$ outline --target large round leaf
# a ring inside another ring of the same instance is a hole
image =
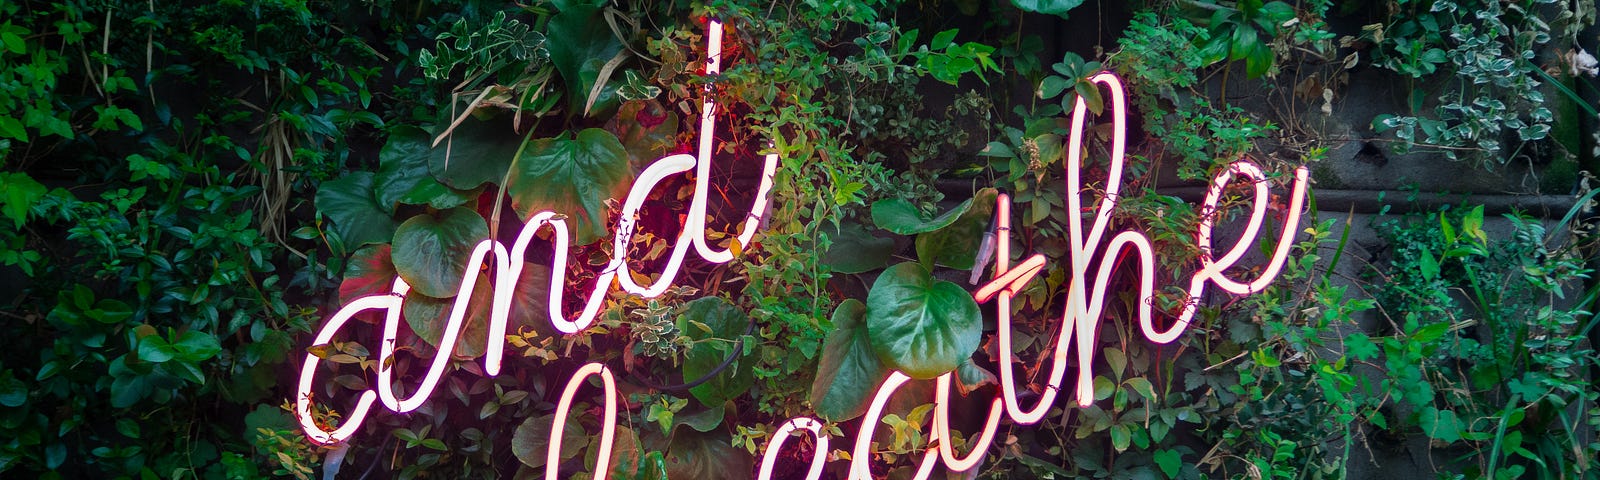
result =
[[[873,221],[879,227],[894,233],[905,235],[912,235],[941,229],[953,223],[972,206],[972,199],[965,201],[951,210],[932,218],[928,218],[914,205],[904,199],[890,198],[874,202],[871,208]]]
[[[375,178],[375,194],[380,206],[392,212],[396,204],[428,205],[435,208],[450,208],[461,205],[472,199],[473,195],[467,192],[458,191],[440,183],[429,172],[429,134],[417,127],[401,127],[392,131],[388,140],[379,155],[380,166]]]
[[[968,270],[972,269],[984,234],[990,224],[995,204],[996,190],[992,188],[986,188],[978,192],[972,199],[972,206],[953,223],[943,228],[918,235],[915,242],[919,259],[925,265],[937,264],[961,270]]]
[[[348,248],[355,248],[365,244],[375,244],[388,243],[395,234],[397,223],[377,201],[374,195],[374,174],[367,172],[355,172],[336,179],[323,182],[316,193],[315,203],[316,209],[333,222],[333,229]]]
[[[574,139],[550,138],[531,141],[522,155],[513,162],[511,175],[507,186],[516,212],[523,218],[528,218],[538,212],[547,210],[568,216],[566,221],[575,238],[575,245],[586,245],[606,235],[606,198],[623,198],[630,187],[632,176],[626,151],[616,137],[605,130],[590,128],[579,132]]]
[[[461,206],[431,214],[418,215],[407,220],[395,231],[392,253],[395,267],[398,273],[417,293],[436,298],[448,298],[456,295],[472,251],[478,243],[489,236],[487,222],[473,210]]]
[[[916,379],[931,379],[955,369],[976,350],[980,342],[982,322],[980,311],[969,293],[954,283],[934,279],[929,271],[920,265],[907,262],[888,268],[877,279],[868,295],[866,316],[868,336],[875,352],[886,365]]]
[[[738,307],[719,297],[703,297],[688,303],[686,311],[677,319],[676,326],[680,333],[694,342],[685,353],[682,372],[685,381],[691,381],[710,373],[731,355],[741,357],[709,380],[690,389],[690,393],[703,404],[709,406],[719,406],[745,392],[753,385],[752,362],[744,360],[742,349],[735,350],[736,343],[743,335],[749,324],[748,314]]]
[[[503,182],[523,138],[502,125],[469,117],[453,129],[449,137],[428,151],[428,170],[436,180],[452,188],[466,190],[476,188],[486,183],[498,184]],[[430,137],[428,144],[433,144]]]
[[[492,302],[492,291],[487,275],[480,274],[474,286],[466,312],[463,316],[464,322],[451,353],[455,358],[473,359],[483,355],[487,344],[487,324]],[[402,315],[415,334],[434,348],[439,348],[454,304],[462,297],[436,298],[416,293],[409,293],[404,299],[402,305]]]
[[[856,299],[845,299],[831,315],[835,330],[828,334],[814,381],[808,399],[817,415],[828,421],[837,423],[855,418],[865,413],[871,398],[889,373],[872,348],[865,321],[866,305]]]

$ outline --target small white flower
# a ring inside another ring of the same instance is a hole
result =
[[[1583,49],[1580,48],[1568,54],[1569,70],[1572,75],[1586,74],[1590,76],[1595,76],[1600,75],[1600,61],[1597,61],[1596,57]]]

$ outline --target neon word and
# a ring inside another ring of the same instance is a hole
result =
[[[973,295],[978,302],[997,301],[1000,396],[991,400],[983,430],[968,441],[969,453],[959,456],[951,445],[950,412],[951,373],[937,377],[931,441],[914,478],[927,479],[941,461],[952,471],[966,471],[980,464],[999,427],[1002,416],[1020,424],[1038,423],[1053,403],[1066,376],[1068,347],[1076,351],[1080,368],[1073,388],[1080,407],[1092,402],[1092,358],[1110,279],[1121,257],[1137,262],[1139,306],[1136,314],[1143,334],[1154,343],[1175,341],[1191,322],[1208,283],[1232,294],[1247,295],[1264,289],[1284,266],[1304,204],[1307,169],[1296,169],[1290,203],[1275,250],[1256,280],[1240,281],[1225,274],[1243,257],[1262,228],[1270,198],[1265,173],[1248,161],[1237,161],[1210,183],[1196,237],[1202,252],[1199,268],[1190,279],[1186,306],[1165,330],[1156,325],[1151,306],[1155,289],[1153,248],[1140,232],[1120,231],[1104,241],[1120,190],[1126,134],[1125,99],[1120,82],[1108,72],[1091,78],[1110,89],[1114,128],[1111,157],[1102,199],[1086,232],[1081,215],[1069,219],[1069,280],[1067,301],[1046,384],[1032,408],[1022,405],[1012,363],[1011,301],[1018,290],[1045,268],[1048,261],[1038,253],[1010,266],[1009,199],[1003,194],[997,199],[998,245],[993,278]],[[561,311],[564,282],[560,274],[551,276],[548,316],[557,330],[571,334],[589,328],[613,282],[630,294],[655,298],[670,287],[691,245],[703,260],[722,264],[735,258],[730,251],[711,248],[704,235],[716,106],[708,94],[701,111],[698,155],[677,154],[660,159],[643,171],[624,202],[610,259],[578,315],[571,320]],[[499,374],[513,289],[523,271],[525,251],[538,231],[549,226],[555,243],[552,272],[565,272],[570,239],[562,216],[547,210],[531,217],[509,250],[497,240],[484,240],[473,250],[434,361],[410,397],[402,399],[394,393],[391,363],[403,299],[410,287],[397,277],[391,293],[358,298],[340,309],[317,334],[312,345],[325,345],[354,315],[371,309],[385,313],[376,392],[364,391],[342,425],[330,432],[314,423],[309,402],[318,358],[307,353],[298,384],[296,411],[304,432],[315,443],[328,444],[348,440],[357,430],[376,401],[398,414],[418,409],[437,387],[460,332],[479,270],[492,254],[495,275],[484,370],[491,376]],[[649,192],[666,177],[695,169],[695,189],[685,224],[658,279],[649,286],[636,283],[625,262],[636,216]],[[590,375],[601,378],[604,414],[595,470],[596,479],[607,477],[615,427],[618,395],[612,371],[598,362],[582,365],[566,385],[558,401],[555,419],[565,419],[579,388]],[[1253,208],[1242,236],[1225,254],[1216,258],[1212,244],[1212,223],[1224,189],[1239,176],[1253,185]],[[878,389],[855,438],[848,479],[870,480],[871,439],[891,395],[911,378],[894,371]],[[816,442],[806,479],[820,478],[830,448],[820,420],[800,416],[783,423],[765,448],[757,479],[770,479],[780,448],[796,430],[808,432]],[[1082,143],[1087,106],[1080,98],[1073,111],[1066,169],[1069,212],[1083,212]],[[737,239],[743,245],[751,240],[767,207],[778,156],[768,154],[765,159],[760,185]],[[565,420],[553,424],[545,478],[556,478]],[[722,24],[709,22],[707,74],[719,72]]]

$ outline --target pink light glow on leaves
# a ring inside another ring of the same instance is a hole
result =
[[[1119,231],[1105,241],[1121,187],[1126,140],[1125,97],[1119,79],[1107,72],[1090,78],[1111,91],[1112,149],[1102,194],[1087,230],[1082,216],[1070,214],[1067,299],[1044,387],[1032,409],[1022,405],[1013,364],[1011,300],[1049,261],[1038,253],[1010,266],[1010,198],[997,196],[997,252],[992,279],[973,295],[978,302],[996,301],[1000,396],[991,400],[982,432],[969,438],[967,456],[958,456],[950,441],[950,392],[953,372],[937,377],[931,445],[921,459],[915,479],[927,479],[940,462],[953,471],[967,471],[980,465],[1003,417],[1022,425],[1042,420],[1065,381],[1068,350],[1076,351],[1079,366],[1091,366],[1111,278],[1122,258],[1135,262],[1139,303],[1135,314],[1146,338],[1156,343],[1177,340],[1195,314],[1207,282],[1238,296],[1262,291],[1282,269],[1298,226],[1308,181],[1306,168],[1296,169],[1291,200],[1275,251],[1257,279],[1245,282],[1225,274],[1242,258],[1262,227],[1270,198],[1265,173],[1247,161],[1235,162],[1212,182],[1204,204],[1196,238],[1201,249],[1200,268],[1191,276],[1187,304],[1166,331],[1157,330],[1151,304],[1155,293],[1153,247],[1141,232]],[[624,201],[613,241],[612,257],[599,276],[582,309],[572,320],[561,309],[570,238],[566,224],[558,212],[539,212],[527,221],[510,249],[492,238],[481,241],[472,253],[435,358],[408,399],[394,394],[392,363],[402,301],[410,287],[397,277],[390,293],[357,298],[340,309],[317,333],[312,346],[324,345],[357,314],[371,309],[385,313],[376,392],[364,391],[341,425],[330,432],[312,421],[311,394],[318,358],[307,353],[298,383],[296,413],[308,438],[319,445],[347,441],[359,428],[375,401],[400,414],[420,408],[437,386],[459,335],[479,270],[489,261],[495,282],[484,367],[488,376],[499,375],[515,285],[523,271],[525,254],[539,229],[550,227],[554,243],[548,317],[557,330],[572,335],[590,327],[613,283],[629,294],[647,298],[658,296],[671,286],[691,246],[706,262],[723,263],[734,259],[732,249],[713,249],[705,236],[716,105],[709,89],[701,111],[698,155],[677,154],[658,159],[641,173]],[[636,283],[626,261],[637,215],[649,194],[663,179],[694,170],[694,193],[683,228],[658,279],[651,286]],[[600,376],[605,402],[595,479],[607,476],[617,411],[617,387],[610,369],[599,363],[587,363],[574,373],[560,397],[550,439],[546,478],[557,478],[559,447],[568,412],[584,379]],[[1221,258],[1213,258],[1213,221],[1224,190],[1236,176],[1253,184],[1253,208],[1243,235]],[[876,393],[856,437],[848,475],[849,479],[871,479],[871,438],[892,394],[911,379],[901,372],[892,372]],[[757,478],[770,479],[780,448],[796,430],[808,432],[816,441],[806,479],[820,478],[830,450],[823,423],[806,416],[785,421],[766,447]],[[1074,107],[1065,168],[1068,212],[1083,212],[1082,157],[1087,108],[1081,97]],[[735,241],[747,246],[767,208],[778,157],[768,153],[754,201]],[[708,26],[707,75],[720,72],[722,24],[713,20]],[[1079,406],[1093,402],[1092,370],[1080,367],[1073,390]]]

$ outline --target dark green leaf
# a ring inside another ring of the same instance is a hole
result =
[[[1174,479],[1178,478],[1179,473],[1182,466],[1181,459],[1182,453],[1177,450],[1171,449],[1162,449],[1155,452],[1153,456],[1153,460],[1165,475],[1169,478]]]
[[[430,174],[430,137],[425,131],[415,127],[399,127],[392,131],[388,140],[379,155],[380,166],[375,178],[375,195],[380,205],[392,213],[396,204],[400,203],[431,206],[438,209],[450,208],[464,204],[472,197],[466,193],[454,190],[442,184]]]
[[[929,44],[929,49],[935,51],[941,51],[947,48],[953,41],[958,32],[958,29],[948,29],[940,32],[934,35]]]
[[[685,311],[676,322],[678,331],[694,343],[686,350],[681,372],[686,382],[708,374],[732,354],[743,356],[743,349],[734,350],[735,341],[742,337],[749,323],[749,317],[743,310],[720,297],[703,297],[688,303]],[[706,382],[690,389],[690,393],[704,405],[719,406],[745,392],[753,385],[752,362],[741,358]],[[710,332],[689,323],[696,322],[710,328]]]
[[[9,138],[24,142],[29,142],[29,137],[27,131],[23,123],[17,119],[10,116],[0,116],[0,138]]]
[[[407,220],[395,231],[392,252],[393,263],[397,272],[417,293],[436,298],[448,298],[456,295],[466,270],[470,255],[477,244],[488,237],[488,223],[473,210],[459,207],[430,214],[418,215]]]
[[[1290,5],[1281,1],[1273,1],[1265,4],[1261,7],[1259,15],[1276,27],[1295,17],[1295,9]]]
[[[1270,69],[1274,62],[1274,55],[1270,46],[1262,43],[1256,43],[1254,48],[1250,50],[1248,58],[1246,59],[1247,75],[1250,78],[1258,78],[1266,74]]]
[[[732,403],[719,406],[711,406],[702,411],[690,414],[679,412],[673,416],[673,424],[687,426],[699,432],[708,432],[721,425],[728,412],[732,407]]]
[[[956,221],[940,229],[918,235],[915,242],[918,257],[924,265],[937,264],[960,270],[969,270],[973,268],[975,257],[985,232],[990,224],[995,204],[996,190],[992,188],[985,188],[977,193],[970,202],[972,207],[958,217]]]
[[[832,243],[820,261],[837,272],[850,274],[864,272],[883,267],[888,261],[893,252],[894,243],[893,239],[874,236],[861,225],[853,222],[844,222],[837,235],[830,235]]]
[[[185,363],[197,363],[211,358],[221,351],[221,344],[215,336],[200,331],[190,330],[182,334],[171,345],[176,358]]]
[[[979,310],[971,295],[954,283],[934,279],[928,270],[917,264],[908,262],[891,267],[880,274],[868,295],[866,315],[869,338],[878,357],[890,368],[899,370],[915,379],[931,379],[955,369],[977,349],[980,340],[982,321]]]
[[[871,209],[874,223],[880,228],[902,235],[912,235],[937,230],[953,223],[972,206],[972,199],[963,202],[951,210],[931,219],[922,214],[916,206],[901,198],[890,198],[874,202]]]
[[[584,113],[588,97],[604,65],[622,50],[623,45],[614,34],[603,17],[602,2],[569,1],[559,6],[560,11],[550,19],[548,35],[553,41],[546,43],[551,61],[566,85],[570,113]],[[614,97],[614,87],[603,90]],[[604,110],[597,107],[590,111],[596,113]]]
[[[163,363],[174,359],[174,352],[169,342],[158,334],[145,336],[139,340],[137,350],[139,359],[147,362],[156,363]]]
[[[1461,440],[1461,435],[1464,427],[1453,410],[1441,410],[1429,405],[1421,412],[1419,421],[1424,432],[1429,437],[1447,443],[1451,443]]]
[[[865,321],[866,305],[856,299],[846,299],[837,307],[832,316],[834,331],[829,333],[825,342],[818,368],[808,399],[817,415],[831,422],[843,422],[864,414],[878,385],[888,377],[889,372],[872,348]]]
[[[1256,30],[1247,26],[1236,26],[1233,30],[1230,44],[1228,60],[1236,61],[1247,58],[1256,47],[1260,45]]]
[[[374,174],[367,172],[355,172],[333,180],[323,182],[318,189],[315,202],[317,210],[333,222],[333,229],[349,248],[355,248],[365,244],[389,243],[394,236],[398,223],[378,204],[373,192]]]
[[[666,460],[668,477],[674,479],[719,480],[719,479],[740,480],[750,478],[755,459],[742,448],[733,448],[730,435],[724,432],[701,433],[690,430],[679,430],[672,437]]]
[[[29,211],[37,201],[45,196],[48,189],[25,173],[19,172],[0,172],[0,189],[4,194],[0,199],[0,212],[13,221],[16,227],[20,229],[27,219],[27,215]],[[4,118],[0,118],[0,129],[4,124]]]
[[[1050,99],[1060,95],[1067,87],[1071,86],[1074,82],[1062,77],[1052,75],[1044,78],[1040,85],[1039,97],[1043,99]]]
[[[606,235],[606,198],[624,198],[631,185],[632,173],[629,167],[627,152],[615,136],[603,130],[590,128],[579,132],[574,139],[550,138],[531,141],[523,155],[514,161],[508,187],[513,206],[524,220],[541,211],[551,211],[568,216],[566,221],[577,245],[586,245]]]
[[[28,396],[28,386],[23,382],[14,378],[9,370],[8,370],[0,381],[0,405],[11,408],[19,407],[26,403]]]
[[[499,123],[479,120],[469,117],[451,131],[451,135],[435,147],[428,150],[428,172],[438,181],[449,187],[460,190],[470,190],[487,183],[499,184],[504,181],[523,139],[509,128]]]

